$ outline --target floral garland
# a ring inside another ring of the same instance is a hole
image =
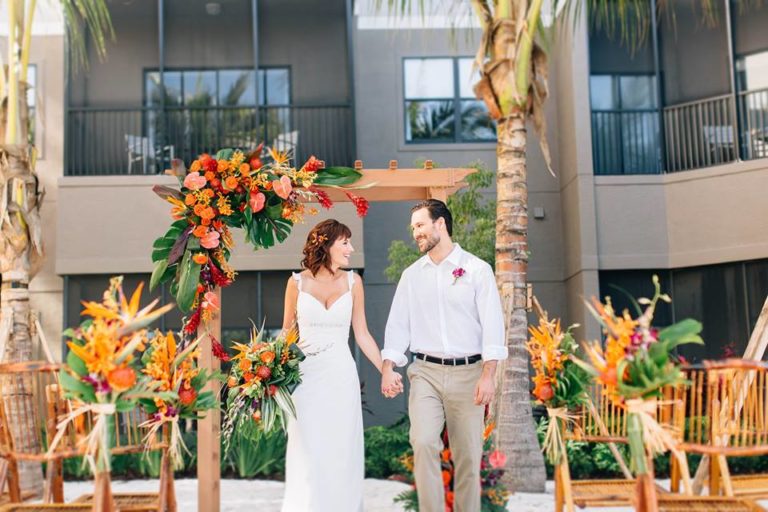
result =
[[[358,170],[346,167],[326,167],[313,155],[299,169],[290,165],[287,153],[271,149],[267,153],[269,162],[263,163],[260,157],[262,145],[249,154],[235,149],[222,149],[214,156],[203,154],[186,169],[181,161],[174,159],[172,172],[179,178],[180,190],[164,186],[155,186],[153,190],[172,205],[171,215],[175,219],[168,231],[154,242],[152,257],[154,267],[150,283],[151,290],[163,282],[171,282],[170,290],[185,317],[183,321],[183,332],[190,336],[195,334],[201,323],[206,324],[220,308],[213,289],[230,285],[235,280],[236,272],[229,264],[230,252],[234,243],[230,228],[243,228],[246,233],[246,240],[256,249],[271,247],[287,238],[294,224],[302,222],[305,214],[316,214],[318,210],[304,206],[308,202],[318,202],[323,208],[330,209],[334,203],[321,187],[342,188],[355,206],[359,216],[366,216],[369,206],[367,200],[352,193],[350,186],[363,176]],[[228,356],[219,343],[213,339],[214,355],[226,361]]]

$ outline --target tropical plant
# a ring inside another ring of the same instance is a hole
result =
[[[27,89],[33,26],[37,9],[36,0],[8,0],[5,4],[8,22],[7,61],[0,60],[0,183],[2,198],[0,205],[0,270],[4,290],[0,296],[0,323],[8,326],[5,339],[0,339],[0,345],[5,346],[4,361],[23,361],[31,359],[33,351],[33,313],[30,306],[29,282],[41,268],[44,255],[40,209],[44,194],[35,171],[37,150],[29,141],[30,122]],[[103,0],[59,0],[69,32],[74,61],[78,65],[85,65],[85,45],[83,33],[87,30],[99,55],[104,55],[106,39],[113,35],[109,13]],[[25,407],[11,413],[10,423],[19,429],[12,432],[19,442],[29,445],[16,447],[36,451],[37,437],[15,435],[23,430],[33,428],[32,419],[21,414]],[[21,463],[22,487],[43,489],[38,464]],[[31,397],[31,392],[23,383],[18,393]]]

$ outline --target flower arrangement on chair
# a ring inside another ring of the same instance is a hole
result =
[[[115,432],[114,423],[116,413],[132,411],[141,399],[170,400],[174,397],[173,391],[160,391],[159,385],[142,372],[140,354],[151,340],[146,327],[172,308],[172,304],[155,309],[157,299],[141,310],[139,303],[143,284],[139,285],[129,300],[122,290],[122,276],[111,280],[101,302],[84,302],[83,315],[91,317],[74,329],[68,329],[63,333],[68,340],[67,368],[60,370],[59,378],[66,397],[72,401],[72,410],[59,422],[57,434],[49,445],[49,453],[53,452],[65,433],[69,422],[81,423],[85,415],[91,414],[94,418],[90,432],[81,440],[80,445],[96,479],[94,510],[114,510],[110,487],[111,453]]]
[[[659,301],[670,303],[672,298],[662,293],[658,276],[653,276],[654,292],[652,299],[642,298],[637,301],[638,311],[642,304],[646,308],[634,319],[626,309],[619,315],[614,309],[609,298],[603,303],[595,299],[588,307],[601,326],[605,339],[604,348],[597,340],[586,346],[588,361],[578,360],[578,364],[604,385],[607,392],[612,394],[615,403],[627,410],[627,431],[633,469],[638,478],[638,505],[641,509],[656,501],[652,467],[649,463],[649,458],[669,450],[677,459],[683,473],[683,480],[687,495],[692,492],[686,456],[676,448],[676,442],[670,429],[659,424],[656,418],[663,387],[684,384],[685,380],[678,361],[671,352],[678,346],[691,343],[704,344],[700,336],[702,325],[693,319],[685,319],[660,330],[652,326],[655,309]]]

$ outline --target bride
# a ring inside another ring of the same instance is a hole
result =
[[[363,429],[360,388],[356,365],[348,346],[349,329],[351,324],[357,344],[374,366],[381,372],[382,360],[379,348],[368,330],[364,307],[364,292],[361,278],[351,271],[340,270],[349,266],[349,257],[353,251],[350,228],[331,218],[316,225],[310,232],[303,250],[302,272],[294,274],[288,281],[285,297],[284,331],[298,323],[300,338],[299,345],[308,357],[301,363],[302,382],[293,394],[298,418],[289,420],[286,462],[286,484],[282,512],[362,512],[364,468]],[[402,391],[402,382],[398,381],[397,386],[389,390],[388,397]]]

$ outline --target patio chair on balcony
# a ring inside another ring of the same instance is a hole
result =
[[[734,138],[734,128],[730,125],[705,125],[701,127],[703,138],[707,145],[709,154],[708,159],[714,164],[730,162],[736,159],[736,146]]]
[[[140,174],[157,174],[156,162],[165,162],[165,154],[168,153],[168,163],[175,158],[175,149],[173,145],[168,145],[161,148],[157,146],[152,138],[135,135],[126,134],[125,139],[127,146],[128,157],[127,170],[127,174],[134,174],[133,169],[135,163],[140,163]]]

